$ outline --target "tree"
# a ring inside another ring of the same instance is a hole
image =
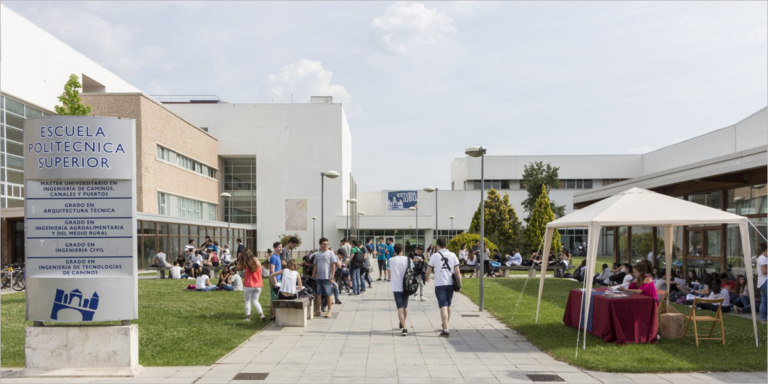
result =
[[[448,242],[447,247],[450,251],[458,255],[461,245],[467,245],[469,251],[475,243],[480,240],[479,234],[469,233],[463,233],[454,237]],[[484,242],[486,249],[493,249],[498,247],[486,237]]]
[[[528,214],[524,221],[529,222],[531,216],[537,201],[542,190],[542,186],[546,186],[550,190],[555,189],[559,189],[560,185],[559,174],[559,167],[554,167],[549,164],[545,164],[542,162],[533,162],[524,166],[523,178],[523,182],[528,192],[528,197],[521,203]],[[557,205],[551,201],[551,209],[557,217],[561,217],[565,215],[565,205]]]
[[[90,115],[92,106],[85,106],[82,101],[79,95],[79,90],[82,86],[79,81],[76,75],[72,74],[69,78],[64,87],[64,92],[57,98],[62,104],[62,106],[54,106],[55,112],[59,115],[72,115],[85,116]]]
[[[532,212],[525,231],[526,243],[530,250],[536,250],[540,247],[543,247],[542,241],[546,231],[546,225],[555,220],[555,216],[552,210],[550,202],[547,195],[546,186],[542,186],[541,191]],[[557,254],[561,252],[561,239],[558,231],[555,229],[552,241],[551,250]],[[546,260],[546,250],[543,250],[544,254],[542,259]]]
[[[502,199],[496,190],[492,189],[489,192],[485,201],[484,235],[499,246],[499,250],[503,253],[510,253],[515,246],[521,239],[521,224],[514,209],[509,201],[509,195],[506,193]],[[477,209],[473,216],[469,231],[471,233],[480,233],[480,212],[481,206],[479,204]]]
[[[299,242],[296,246],[297,247],[301,245],[302,241],[300,236],[297,233],[293,234],[284,234],[279,236],[279,240],[284,248],[288,243],[291,237],[296,237],[296,240],[297,238]]]

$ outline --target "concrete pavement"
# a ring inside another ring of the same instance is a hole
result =
[[[621,374],[585,371],[556,360],[544,353],[486,312],[478,313],[476,305],[463,295],[454,295],[450,338],[439,338],[440,318],[431,284],[425,290],[426,302],[410,301],[408,321],[409,336],[401,337],[394,302],[388,283],[374,281],[373,288],[362,296],[340,296],[344,304],[335,306],[332,319],[315,318],[307,328],[287,328],[270,325],[211,366],[199,367],[149,367],[139,378],[105,379],[20,379],[14,377],[19,370],[2,369],[3,383],[53,382],[58,383],[90,382],[159,383],[275,383],[532,383],[532,375],[555,375],[568,383],[732,383],[736,382],[767,383],[766,373]],[[235,380],[237,374],[266,373],[264,380]]]

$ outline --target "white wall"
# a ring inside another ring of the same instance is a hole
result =
[[[643,175],[651,174],[682,166],[757,147],[765,147],[768,143],[768,108],[764,108],[734,125],[711,132],[690,139],[643,155]]]
[[[283,234],[297,232],[303,239],[302,249],[309,249],[312,245],[312,217],[317,216],[316,238],[320,239],[321,231],[321,172],[335,170],[343,174],[337,179],[325,179],[325,234],[333,245],[339,242],[335,216],[344,215],[344,203],[349,193],[349,182],[348,173],[351,169],[351,137],[341,104],[221,104],[165,104],[168,108],[197,126],[208,127],[208,132],[219,140],[218,152],[221,157],[240,157],[255,156],[257,163],[257,250],[265,251]],[[285,231],[285,199],[308,199],[308,226],[306,231]]]
[[[140,92],[140,90],[100,65],[75,50],[44,30],[5,6],[0,5],[0,67],[2,78],[0,89],[3,93],[50,111],[58,104],[57,97],[62,93],[64,85],[71,74],[77,75],[81,82],[83,74],[103,85],[106,92]]]
[[[572,156],[485,156],[485,180],[509,179],[518,180],[522,179],[524,167],[530,163],[540,161],[560,168],[559,175],[561,179],[595,179],[628,178],[640,176],[642,170],[641,155],[576,155]],[[467,157],[456,159],[452,162],[451,175],[455,190],[464,189],[464,180],[479,180],[481,176],[481,158]]]

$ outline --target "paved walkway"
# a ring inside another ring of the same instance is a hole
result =
[[[767,383],[766,373],[660,374],[619,374],[585,371],[555,360],[495,319],[488,312],[478,313],[477,306],[466,297],[458,294],[454,297],[450,339],[439,338],[440,318],[431,284],[425,291],[426,302],[410,301],[408,321],[409,336],[400,336],[394,301],[388,284],[374,281],[373,288],[361,296],[342,296],[343,305],[334,306],[333,318],[315,318],[307,328],[288,328],[269,326],[213,365],[204,367],[149,367],[139,378],[123,379],[15,379],[18,370],[2,370],[3,383],[62,382],[193,383],[249,383],[233,379],[238,373],[269,373],[265,380],[249,382],[311,383],[533,383],[528,374],[556,375],[570,383]]]

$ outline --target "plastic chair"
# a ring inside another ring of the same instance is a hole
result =
[[[687,320],[684,332],[682,338],[683,341],[687,334],[690,323],[693,322],[694,334],[697,348],[699,345],[699,340],[722,340],[723,345],[725,345],[723,318],[722,309],[723,298],[713,299],[697,298],[694,299],[690,314],[685,316]],[[703,315],[696,315],[696,309],[698,304],[717,304],[717,310],[715,316]],[[699,337],[697,322],[708,322],[712,323],[707,338]],[[720,323],[721,333],[721,337],[717,338],[713,338],[712,336],[714,328],[717,323]]]

